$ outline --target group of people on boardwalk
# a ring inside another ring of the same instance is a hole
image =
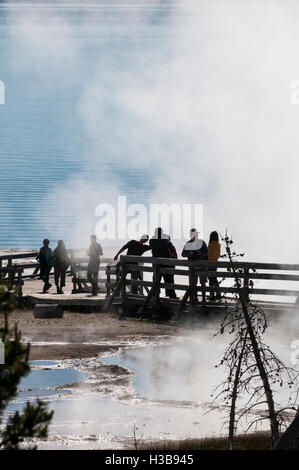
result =
[[[39,262],[40,266],[40,278],[44,281],[43,293],[46,293],[52,286],[49,281],[49,275],[54,265],[54,279],[58,294],[63,294],[63,288],[65,285],[65,280],[66,272],[70,264],[70,260],[68,252],[63,241],[59,239],[57,247],[56,247],[53,252],[49,246],[49,239],[43,239],[43,245],[40,249],[36,258]],[[97,241],[95,235],[91,235],[90,240],[91,241],[88,252],[89,260],[87,272],[87,279],[91,282],[93,295],[97,295],[98,285],[98,278],[100,263],[100,258],[103,254],[102,247]]]
[[[152,251],[152,257],[176,259],[178,258],[176,249],[171,240],[169,235],[164,233],[160,227],[155,230],[154,236],[149,241],[149,235],[142,235],[139,241],[131,240],[119,250],[114,259],[116,261],[121,253],[127,250],[127,255],[136,256],[140,256],[147,251]],[[211,232],[208,245],[208,247],[204,240],[198,237],[198,232],[194,227],[190,231],[190,239],[185,244],[181,256],[193,261],[196,260],[201,261],[205,260],[212,261],[218,261],[221,250],[217,231]],[[219,284],[216,273],[217,268],[209,268],[209,282],[211,289],[211,293],[210,300],[219,300],[221,296],[219,289]],[[203,288],[202,293],[202,300],[205,301],[205,286],[207,282],[206,268],[200,266],[194,268],[197,278],[199,277],[200,282]],[[174,284],[174,274],[160,274],[166,284]],[[166,293],[166,297],[177,299],[176,290],[167,288]],[[132,278],[142,280],[142,272],[138,271],[132,271]],[[137,293],[137,287],[133,285],[132,292]],[[197,301],[197,296],[192,300]],[[164,269],[169,266],[163,265]],[[150,244],[145,244],[148,240]],[[134,264],[132,261],[130,264]]]
[[[46,293],[52,286],[49,281],[50,271],[54,265],[54,276],[57,293],[63,294],[63,288],[65,285],[65,276],[70,263],[68,252],[63,241],[59,240],[56,248],[52,251],[49,246],[49,239],[43,240],[43,246],[39,251],[37,258],[40,264],[40,276],[44,283],[43,293]],[[158,227],[155,231],[154,235],[150,240],[147,234],[142,235],[139,240],[131,240],[124,245],[115,256],[113,260],[117,261],[120,254],[126,251],[126,254],[130,256],[142,256],[146,251],[151,251],[153,257],[160,258],[178,259],[176,248],[171,241],[170,236],[164,233],[162,228]],[[190,231],[190,239],[186,242],[182,251],[181,255],[189,260],[196,261],[208,260],[211,261],[218,261],[220,254],[220,246],[218,233],[215,231],[211,232],[208,245],[200,238],[197,230],[193,228]],[[100,264],[100,258],[103,254],[102,246],[98,243],[95,235],[91,235],[90,240],[90,245],[88,251],[89,261],[87,269],[87,278],[92,286],[92,295],[97,295],[98,289],[98,279]],[[221,299],[217,277],[216,268],[209,268],[209,283],[211,290],[210,300]],[[202,300],[205,301],[205,286],[208,280],[205,267],[195,265],[194,269],[197,284],[198,277],[202,288]],[[166,284],[174,284],[174,274],[161,273],[159,281],[163,279]],[[166,296],[173,299],[178,298],[174,288],[166,288]],[[131,274],[133,280],[143,280],[142,271],[134,270]],[[135,283],[132,288],[132,293],[138,293],[138,287]],[[130,265],[138,265],[137,261],[130,261]],[[192,294],[195,295],[194,301],[197,301],[197,294]],[[167,265],[163,265],[164,268],[171,267]]]

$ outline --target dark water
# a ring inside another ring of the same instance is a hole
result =
[[[54,416],[49,429],[49,441],[39,443],[38,447],[58,449],[63,448],[103,448],[130,447],[135,425],[137,430],[137,435],[145,441],[152,439],[173,439],[219,435],[227,430],[221,426],[227,421],[227,410],[222,407],[213,409],[208,413],[213,385],[218,384],[223,373],[213,367],[218,361],[224,346],[205,338],[201,341],[190,338],[179,340],[168,346],[149,346],[132,349],[124,349],[117,357],[101,358],[101,362],[120,365],[129,368],[133,373],[133,396],[130,396],[131,391],[125,389],[121,391],[119,385],[115,385],[114,391],[124,395],[123,399],[118,399],[112,395],[100,393],[89,393],[86,389],[77,394],[64,394],[65,389],[57,391],[55,397],[48,388],[64,384],[70,381],[83,381],[87,374],[71,369],[34,370],[22,384],[32,388],[31,398],[35,396],[32,392],[38,390],[41,397],[47,396],[50,410],[54,410]],[[29,397],[20,395],[16,401],[9,405],[5,411],[5,419],[12,412],[23,409],[25,400]],[[275,350],[283,360],[287,360],[289,352],[287,347],[277,344]],[[43,368],[57,366],[53,361],[35,361],[31,365]],[[136,394],[148,398],[148,400],[136,400]],[[166,401],[157,403],[152,399],[161,399]]]
[[[67,390],[62,388],[58,393],[55,389],[56,387],[70,384],[76,382],[82,382],[88,377],[87,373],[73,369],[59,368],[50,369],[51,365],[56,367],[57,363],[53,361],[33,361],[30,363],[33,368],[29,374],[29,375],[22,378],[19,384],[19,392],[17,397],[17,401],[28,400],[39,397],[44,398],[67,392]],[[34,366],[42,367],[38,369],[34,369]]]
[[[30,389],[33,391],[35,390],[37,394],[41,391],[48,389],[51,387],[55,387],[75,382],[79,382],[83,380],[87,377],[87,374],[76,370],[70,369],[55,369],[53,370],[34,370],[26,377],[22,378],[20,383],[19,388],[25,391],[26,390]]]
[[[127,163],[128,158],[132,159],[133,148],[129,142],[131,131],[137,124],[116,101],[117,91],[122,88],[125,80],[132,85],[134,79],[146,86],[149,79],[145,72],[146,65],[150,63],[158,65],[167,53],[167,38],[170,34],[169,23],[170,5],[164,4],[153,8],[133,7],[126,9],[111,4],[94,6],[82,5],[70,7],[59,3],[48,7],[43,3],[30,8],[0,5],[0,78],[5,84],[5,104],[0,107],[0,248],[37,248],[44,237],[64,238],[72,244],[69,227],[73,224],[74,204],[90,217],[82,223],[83,236],[93,232],[95,223],[94,212],[104,180],[106,185],[117,186],[119,194],[126,194],[130,200],[143,200],[153,187],[155,168],[138,164],[138,154],[133,165]],[[90,135],[86,126],[89,116],[88,110],[82,119],[80,106],[87,90],[98,80],[104,95],[100,120],[96,137]],[[62,189],[70,182],[70,193],[81,195],[76,199],[71,196],[67,199],[56,188]],[[81,187],[99,190],[96,196]],[[55,44],[56,37],[62,38],[63,44]]]

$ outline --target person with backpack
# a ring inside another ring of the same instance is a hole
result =
[[[178,259],[177,251],[175,247],[171,241],[171,239],[169,235],[167,235],[170,245],[170,258],[174,259]]]
[[[54,265],[54,273],[55,283],[57,290],[57,294],[62,294],[64,293],[62,289],[65,285],[65,275],[70,263],[68,254],[63,240],[58,240],[58,244],[53,253]]]
[[[190,239],[184,246],[182,253],[182,257],[186,257],[191,261],[195,261],[208,260],[208,248],[204,240],[198,238],[198,231],[194,228],[190,230]],[[199,277],[202,290],[202,302],[205,303],[206,299],[206,281],[207,283],[206,267],[198,266],[200,267],[194,267],[195,279],[190,279],[190,283],[191,281],[195,289],[197,285],[198,276]],[[193,302],[198,302],[197,293],[194,288],[194,292],[192,293],[191,300]]]
[[[51,270],[53,266],[53,255],[52,251],[49,247],[49,245],[50,241],[48,239],[44,239],[43,242],[43,247],[41,248],[40,249],[38,254],[36,258],[39,262],[40,266],[40,279],[44,281],[43,293],[47,293],[47,292],[52,286],[53,285],[49,283],[49,275]]]
[[[165,237],[168,238],[170,245],[170,258],[173,259],[178,259],[177,251],[171,240],[170,236],[165,234]],[[168,275],[169,283],[174,284],[174,274],[170,274]],[[171,297],[172,298],[178,298],[176,294]],[[175,268],[175,266],[169,266],[169,268]]]
[[[219,237],[217,231],[213,231],[210,235],[209,243],[208,248],[208,261],[218,261],[220,256],[221,248],[219,241]],[[211,290],[210,299],[211,301],[216,300],[221,300],[221,294],[219,290],[219,283],[216,274],[217,268],[210,268],[208,269],[214,273],[209,276],[209,283]]]

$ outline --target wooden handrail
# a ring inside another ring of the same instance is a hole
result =
[[[38,254],[37,250],[33,252],[18,253],[10,254],[0,255],[0,261],[7,260],[19,259],[30,258],[35,258]]]
[[[217,267],[230,268],[230,261],[222,261],[194,260],[188,260],[167,258],[163,258],[140,256],[134,256],[122,255],[119,257],[127,263],[133,262],[134,263],[144,263],[164,265],[175,266],[198,267],[209,267],[213,268]],[[299,271],[299,264],[272,263],[250,262],[242,262],[236,261],[233,266],[238,269],[239,268],[259,269],[266,270],[282,270]]]
[[[123,274],[118,288],[123,304],[131,298],[125,287],[130,286],[132,295],[136,288],[146,288],[148,293],[141,309],[143,313],[150,303],[156,308],[160,301],[160,290],[165,289],[185,292],[182,298],[178,302],[177,314],[182,312],[188,300],[193,304],[198,292],[202,293],[211,292],[215,295],[215,287],[199,283],[197,279],[199,272],[204,272],[204,276],[235,280],[236,276],[232,270],[230,261],[189,260],[162,258],[143,256],[134,256],[122,255],[120,258]],[[299,264],[244,262],[233,262],[236,269],[241,270],[237,274],[238,278],[243,280],[242,291],[249,300],[249,295],[264,296],[282,296],[299,298],[299,283],[298,289],[288,286],[284,290],[281,286],[257,287],[250,281],[258,280],[299,282]],[[236,285],[226,286],[220,284],[216,289],[218,293],[233,295],[239,293]],[[170,283],[160,279],[162,274],[182,277],[183,281]],[[145,273],[153,274],[152,280],[146,280],[142,278]],[[135,272],[140,272],[140,279],[136,278]],[[113,293],[112,299],[117,295]]]
[[[215,275],[215,269],[218,269],[216,275],[218,279],[234,279],[235,275],[231,270],[231,265],[229,261],[218,261],[177,259],[161,258],[145,256],[134,256],[120,255],[121,279],[117,274],[116,264],[111,258],[101,257],[100,271],[106,271],[107,297],[116,295],[114,288],[117,284],[117,292],[126,300],[127,294],[125,286],[136,286],[148,289],[149,295],[146,304],[150,301],[157,305],[160,301],[160,289],[173,289],[185,292],[186,299],[194,294],[194,289],[198,292],[202,292],[203,288],[199,285],[195,287],[190,280],[192,276],[199,268],[203,268],[207,277]],[[299,264],[274,263],[244,262],[235,261],[233,267],[244,271],[237,274],[243,281],[243,289],[250,295],[284,296],[299,297],[299,291],[291,285],[291,288],[282,289],[279,284],[270,288],[251,286],[251,280],[299,282]],[[39,262],[25,262],[29,258],[34,259],[37,255],[38,251],[5,254],[0,256],[0,273],[4,274],[13,271],[18,273],[19,281],[39,276],[37,274],[25,274],[24,270],[39,268]],[[86,271],[89,258],[86,253],[86,249],[67,250],[71,254],[70,261],[70,269],[66,272],[73,274],[74,288],[80,279],[77,273]],[[163,274],[182,276],[187,284],[179,283],[167,283],[157,280]],[[128,279],[133,272],[153,274],[154,280],[148,280]],[[237,292],[234,286],[227,287],[220,285],[219,292],[233,294]],[[1,266],[6,259],[8,266]],[[211,291],[207,284],[206,291]],[[23,264],[20,260],[24,260]]]
[[[299,296],[299,290],[291,290],[273,289],[253,288],[248,290],[250,294],[260,295],[287,296]],[[177,283],[172,284],[161,282],[160,284],[160,288],[165,289],[172,289],[184,291],[188,289],[189,285],[179,284],[175,284]],[[137,285],[151,287],[155,284],[151,281],[144,281],[138,280],[126,279],[126,285]],[[236,293],[238,292],[237,288],[233,287],[221,287],[220,285],[219,290],[221,292],[232,293]],[[202,292],[202,288],[200,285],[196,287],[197,292]],[[205,290],[209,291],[211,288],[208,286],[206,286]]]
[[[249,272],[247,273],[238,273],[238,277],[242,279],[246,278],[250,279],[273,280],[299,281],[299,274],[287,274],[265,273]],[[160,268],[161,273],[177,275],[185,276],[188,275],[188,270],[179,269],[173,268]],[[128,272],[132,272],[136,271],[143,272],[148,272],[153,273],[154,269],[153,267],[138,265],[128,265]],[[217,278],[235,278],[234,273],[227,271],[217,271]],[[215,271],[210,271],[208,270],[204,273],[209,276],[215,275]]]

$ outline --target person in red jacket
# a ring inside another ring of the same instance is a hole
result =
[[[164,234],[164,236],[169,242],[169,246],[170,258],[173,259],[177,259],[178,257],[176,249],[174,245],[172,244],[170,236],[166,234]],[[168,274],[168,281],[170,284],[174,284],[174,275],[172,274]],[[175,292],[176,291],[171,291],[169,297],[172,298],[178,298]],[[170,266],[168,267],[175,268],[175,266],[174,266]]]
[[[172,244],[170,236],[168,234],[168,239],[170,243],[170,258],[174,259],[178,259],[178,257],[176,249],[174,245]]]

